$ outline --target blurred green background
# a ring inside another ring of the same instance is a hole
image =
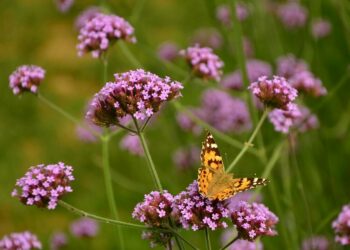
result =
[[[59,207],[53,211],[24,206],[10,196],[16,180],[24,174],[29,166],[61,161],[73,166],[76,179],[73,184],[74,192],[63,199],[87,211],[108,217],[109,212],[105,194],[102,172],[99,168],[101,160],[100,143],[88,144],[77,139],[75,125],[45,105],[32,95],[14,96],[8,87],[8,76],[21,64],[36,64],[46,69],[47,75],[40,89],[42,94],[78,118],[83,118],[87,102],[102,85],[102,62],[92,59],[89,55],[79,58],[76,52],[77,32],[74,28],[75,17],[89,5],[99,5],[98,1],[76,1],[70,11],[65,14],[59,13],[53,1],[35,0],[1,0],[0,5],[0,81],[0,237],[11,232],[29,230],[38,235],[47,250],[50,234],[59,230],[68,232],[70,222],[78,217]],[[349,127],[350,123],[349,80],[333,92],[348,70],[350,54],[350,2],[346,0],[323,0],[301,1],[309,11],[309,21],[306,27],[294,32],[286,31],[268,9],[273,1],[259,0],[249,0],[248,4],[252,15],[243,24],[243,34],[251,39],[256,58],[268,61],[273,64],[278,56],[291,53],[306,60],[315,74],[320,78],[331,94],[321,99],[307,99],[310,108],[315,107],[324,102],[317,112],[321,125],[320,129],[299,136],[295,160],[284,157],[279,160],[270,177],[271,183],[263,189],[264,203],[279,216],[280,222],[277,227],[280,236],[262,239],[265,249],[297,249],[303,239],[313,234],[323,234],[332,241],[334,236],[330,224],[343,204],[349,202],[350,152]],[[155,55],[157,47],[164,41],[175,41],[181,49],[187,47],[195,30],[205,27],[219,27],[213,17],[215,13],[213,7],[226,1],[194,0],[186,1],[166,0],[139,1],[121,0],[106,2],[111,12],[130,20],[135,29],[138,44],[128,46],[145,68],[162,76],[168,75],[180,81],[186,77],[166,67]],[[180,146],[189,142],[199,146],[202,139],[181,131],[176,124],[174,107],[168,105],[146,132],[150,148],[164,187],[175,195],[196,178],[197,168],[182,172],[178,171],[172,161],[172,153]],[[135,204],[143,199],[143,195],[153,189],[145,159],[133,156],[119,148],[120,134],[111,141],[111,160],[113,171],[120,173],[133,183],[133,188],[128,188],[115,181],[115,193],[122,220],[132,222],[131,213]],[[113,231],[111,225],[101,225],[101,231],[95,239],[87,240],[71,239],[67,249],[111,249],[113,245]],[[331,20],[333,28],[330,36],[317,42],[311,37],[309,25],[311,18],[322,16]],[[112,73],[125,71],[134,68],[117,46],[111,49],[108,78],[113,79]],[[265,167],[253,156],[247,153],[235,170],[237,175],[260,175]],[[206,87],[202,85],[187,84],[181,102],[190,105],[197,105],[200,100],[200,94]],[[127,249],[148,249],[148,242],[141,240],[141,231],[125,228]],[[271,124],[266,123],[262,129],[269,154],[281,136],[273,131]],[[237,69],[237,58],[223,48],[216,51],[225,62],[225,73]],[[235,157],[238,151],[222,141],[217,140],[227,164]],[[203,247],[203,233],[183,233],[194,244]],[[213,232],[214,249],[218,248],[221,231]],[[231,135],[242,142],[248,138],[249,133],[238,136]],[[178,62],[179,67],[188,70],[183,62]],[[307,225],[310,218],[312,229]],[[306,196],[306,206],[302,193]]]

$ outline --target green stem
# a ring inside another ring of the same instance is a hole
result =
[[[211,250],[212,249],[211,244],[210,236],[208,228],[205,228],[205,234],[206,248],[207,250]]]
[[[56,111],[69,120],[77,125],[80,125],[80,123],[78,119],[77,119],[67,112],[60,107],[55,104],[48,99],[44,97],[44,96],[39,93],[37,95],[38,99],[45,103],[47,105],[51,108]]]
[[[155,185],[158,190],[162,192],[163,190],[158,174],[154,163],[152,158],[146,141],[144,135],[144,134],[140,129],[137,120],[133,117],[134,122],[136,127],[138,136],[142,145],[147,161],[150,172]]]
[[[243,38],[241,25],[236,15],[236,0],[232,0],[230,5],[231,9],[233,25],[233,31],[234,39],[236,46],[237,59],[241,73],[242,79],[245,87],[247,88],[250,83],[246,66],[246,60],[244,52]],[[254,107],[254,103],[253,98],[251,94],[246,94],[249,96],[245,98],[248,102],[250,113],[252,115],[253,123],[257,124],[258,120],[258,116],[255,108]],[[267,159],[266,152],[264,146],[263,138],[260,133],[258,136],[258,143],[260,151],[260,157],[263,163],[266,163]]]
[[[76,214],[81,216],[90,218],[107,224],[111,224],[121,226],[137,229],[146,230],[144,229],[149,229],[147,226],[131,223],[121,221],[107,218],[92,214],[85,211],[79,209],[61,200],[58,203],[59,205],[72,212]]]
[[[109,137],[104,135],[101,139],[102,143],[102,159],[104,174],[106,188],[106,192],[110,210],[114,218],[118,221],[119,217],[115,201],[114,190],[113,191],[112,179],[110,170],[109,155]],[[121,250],[122,249],[124,249],[124,243],[123,234],[121,229],[118,225],[117,230]]]
[[[117,43],[119,47],[130,62],[133,66],[137,68],[141,68],[142,66],[142,65],[136,58],[126,45],[125,42],[120,40]]]
[[[262,125],[266,118],[269,111],[266,107],[263,113],[263,114],[248,141],[249,142],[246,142],[240,152],[227,169],[227,172],[230,172],[239,161],[248,149],[250,147],[252,147],[252,143],[259,131]]]
[[[219,249],[221,250],[225,250],[226,249],[231,245],[237,240],[239,239],[239,236],[238,235],[234,238],[223,247]]]
[[[171,102],[178,111],[183,112],[193,121],[197,124],[213,133],[216,136],[220,139],[226,142],[232,146],[238,149],[242,149],[244,146],[241,142],[234,139],[221,132],[210,125],[201,119],[199,118],[181,104],[178,102]],[[259,153],[256,149],[250,148],[248,152],[251,153],[256,156],[259,157]]]
[[[80,123],[80,121],[73,116],[51,101],[39,93],[37,95],[38,99],[57,112],[63,116],[67,119],[72,122],[78,126],[82,127],[87,130],[95,136],[99,138],[101,136],[98,133],[89,127],[85,125]]]

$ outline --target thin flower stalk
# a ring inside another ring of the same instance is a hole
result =
[[[227,169],[227,172],[230,172],[235,166],[239,161],[248,149],[253,146],[252,143],[255,138],[257,135],[268,114],[269,111],[266,107],[258,123],[249,139],[244,145],[244,146],[236,157]]]
[[[150,172],[155,185],[158,190],[162,192],[163,190],[157,171],[151,155],[146,141],[144,135],[144,134],[141,130],[136,119],[133,117],[134,122],[137,132],[137,134],[139,138],[143,148],[147,161]]]
[[[210,236],[208,228],[205,228],[205,234],[206,248],[208,250],[212,250]]]

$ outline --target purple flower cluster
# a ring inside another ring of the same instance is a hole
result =
[[[132,217],[149,226],[157,227],[161,227],[167,225],[168,225],[172,210],[172,204],[174,201],[174,197],[169,192],[165,191],[161,193],[157,191],[154,191],[149,194],[145,195],[144,200],[136,205],[132,214]]]
[[[158,49],[157,53],[159,58],[166,61],[173,61],[177,58],[179,53],[179,49],[177,45],[175,43],[171,42],[163,42],[158,48]]]
[[[90,238],[94,237],[98,234],[99,228],[99,227],[98,223],[94,220],[87,218],[82,218],[75,221],[71,224],[70,228],[72,235],[73,235],[78,238]]]
[[[338,216],[332,223],[332,227],[334,230],[336,235],[335,240],[337,242],[341,244],[342,245],[350,245],[350,205],[343,205],[342,210]]]
[[[91,20],[99,14],[102,13],[102,9],[101,8],[96,6],[93,6],[88,8],[79,14],[80,15],[76,18],[75,25],[76,29],[79,30],[89,21]]]
[[[12,196],[18,197],[21,202],[27,205],[35,205],[39,207],[46,207],[49,209],[54,209],[56,206],[58,201],[65,193],[72,192],[72,187],[71,189],[70,182],[75,179],[72,174],[73,168],[70,166],[68,166],[61,162],[56,164],[44,165],[43,164],[35,166],[29,168],[28,172],[21,178],[17,180],[16,184],[16,188],[12,191]]]
[[[173,210],[173,216],[180,222],[182,227],[186,229],[191,229],[194,231],[203,229],[208,227],[212,230],[215,230],[219,228],[226,228],[227,224],[221,219],[229,217],[229,210],[224,202],[216,201],[211,201],[203,197],[198,191],[198,186],[197,181],[195,181],[187,187],[186,191],[184,191],[174,197]]]
[[[141,69],[133,70],[120,74],[115,74],[115,81],[107,83],[94,97],[90,104],[89,109],[86,115],[87,120],[91,121],[98,126],[111,126],[117,124],[119,124],[121,119],[127,116],[132,116],[138,120],[144,120],[159,111],[162,104],[177,97],[181,96],[180,90],[184,87],[179,82],[173,81],[168,77],[162,78],[156,75]]]
[[[302,71],[308,70],[308,66],[304,60],[298,59],[292,54],[287,54],[286,56],[282,56],[277,59],[277,72],[276,70],[277,75],[285,77],[287,79],[289,79],[299,72]]]
[[[277,63],[277,74],[286,78],[289,82],[291,86],[295,88],[300,92],[308,94],[312,96],[317,97],[322,96],[327,94],[327,91],[320,80],[316,78],[308,68],[308,65],[302,60],[298,59],[293,55],[289,54],[289,55],[278,58]]]
[[[68,11],[69,11],[72,6],[74,2],[74,0],[55,0],[56,5],[59,11],[63,13],[67,12]]]
[[[296,99],[297,95],[297,90],[290,85],[284,77],[274,76],[271,80],[264,76],[258,78],[258,80],[250,85],[249,88],[256,97],[263,103],[267,106],[275,108],[284,109],[288,109],[288,104],[292,102]]]
[[[265,205],[257,203],[248,204],[247,202],[241,201],[236,208],[236,210],[232,212],[231,217],[232,221],[236,226],[240,239],[243,239],[251,241],[255,240],[258,237],[264,235],[269,236],[273,236],[277,234],[274,227],[278,220],[277,216],[270,211]]]
[[[271,76],[272,74],[272,69],[270,65],[266,62],[259,60],[255,59],[251,59],[247,61],[246,66],[249,82],[253,82],[257,81],[259,77],[264,76]],[[226,75],[221,82],[222,86],[229,89],[237,90],[241,90],[243,87],[243,82],[240,70],[236,70],[230,74]]]
[[[327,89],[323,86],[321,81],[313,75],[310,71],[306,70],[295,73],[289,80],[290,84],[300,92],[302,92],[310,95],[314,97],[316,97],[323,96],[327,94]]]
[[[327,238],[323,236],[314,236],[312,237],[307,239],[303,241],[302,246],[302,250],[328,250],[330,246],[329,242]]]
[[[108,49],[112,44],[120,39],[133,43],[136,42],[136,38],[134,36],[134,28],[124,19],[118,16],[114,15],[109,15],[100,13],[90,20],[86,22],[80,30],[78,38],[79,42],[77,46],[78,51],[78,55],[81,56],[86,53],[90,52],[92,53],[92,57],[97,58],[101,57]]]
[[[132,154],[135,155],[139,156],[143,156],[144,155],[144,151],[142,147],[141,143],[138,137],[139,136],[127,134],[129,135],[124,136],[121,141],[120,143],[120,147],[125,150],[126,150]]]
[[[291,1],[280,6],[277,10],[277,15],[285,27],[289,29],[293,29],[302,27],[305,25],[308,15],[306,8],[305,8],[297,2]]]
[[[320,18],[319,18],[312,21],[311,30],[311,32],[314,38],[318,39],[326,37],[331,31],[332,30],[332,26],[330,22],[327,20]]]
[[[215,54],[214,54],[212,49],[208,47],[200,47],[198,44],[192,47],[189,47],[185,50],[180,50],[180,55],[184,57],[192,69],[193,73],[199,77],[206,79],[219,81],[221,77],[222,73],[222,69],[224,65],[223,61]]]
[[[232,20],[230,7],[224,4],[217,7],[216,14],[217,19],[224,25],[227,26],[231,26],[232,24]],[[249,14],[249,12],[247,6],[243,3],[238,3],[236,7],[236,14],[237,18],[239,21],[243,21],[248,18]]]
[[[203,28],[205,29],[200,29],[195,32],[192,38],[192,43],[194,44],[198,44],[202,47],[209,47],[215,49],[217,49],[221,47],[223,43],[223,39],[221,35],[216,29],[208,28]]]
[[[56,250],[63,249],[68,244],[68,240],[66,234],[62,232],[57,232],[53,234],[50,241],[50,249],[52,250]]]
[[[295,125],[295,120],[301,117],[301,112],[296,104],[292,103],[289,103],[287,109],[273,109],[269,114],[269,118],[270,122],[274,125],[275,130],[282,133],[287,134],[292,126]]]
[[[41,249],[42,245],[40,241],[38,240],[37,236],[27,231],[23,232],[17,233],[12,233],[9,235],[5,235],[0,241],[0,249],[3,250],[24,250]]]
[[[39,86],[44,79],[45,75],[45,70],[42,68],[38,66],[32,65],[24,65],[19,67],[10,75],[9,80],[9,85],[15,95],[17,95],[23,92],[28,91],[32,92],[33,93],[37,93],[38,89]]]
[[[202,118],[208,123],[217,129],[223,132],[232,132],[239,133],[244,132],[250,130],[252,125],[248,109],[244,101],[237,98],[234,98],[225,92],[218,90],[213,89],[209,89],[204,92],[202,96],[202,105],[201,107],[203,116],[205,114]],[[209,116],[206,114],[211,114]]]
[[[177,169],[184,170],[188,169],[191,167],[198,164],[199,162],[200,149],[196,146],[190,146],[192,147],[181,148],[175,151],[175,153],[173,155],[173,160],[174,164],[179,168]]]
[[[301,106],[299,104],[298,108],[300,111],[301,115],[294,120],[294,126],[298,131],[303,133],[308,131],[316,129],[319,127],[319,123],[318,119],[316,115],[311,113],[311,112],[307,107]]]

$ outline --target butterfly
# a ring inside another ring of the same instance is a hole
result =
[[[202,144],[201,157],[201,162],[202,166],[198,171],[198,180],[197,178],[199,193],[210,200],[218,200],[222,201],[227,199],[233,196],[237,193],[250,189],[254,188],[259,185],[267,185],[267,179],[261,178],[233,178],[233,174],[225,172],[223,163],[222,158],[219,151],[218,146],[210,132],[208,132],[205,140]]]

